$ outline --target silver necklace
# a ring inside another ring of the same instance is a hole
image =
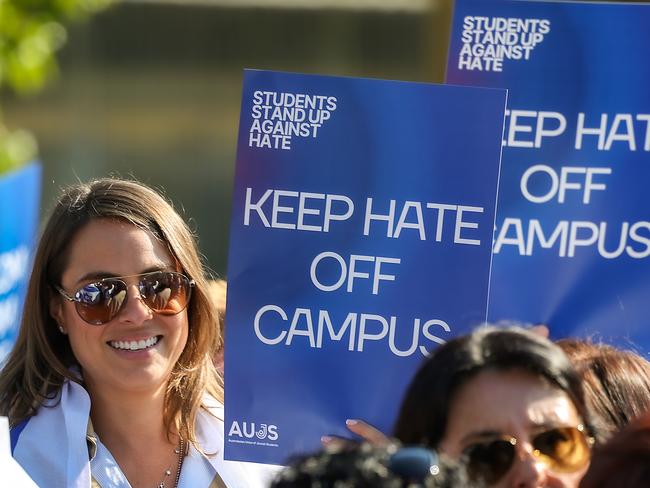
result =
[[[173,488],[177,488],[179,482],[184,456],[184,451],[185,445],[182,436],[179,441],[179,445],[174,451],[177,456],[177,468],[174,483],[172,486]],[[167,479],[172,475],[171,466],[165,470],[163,478],[157,486],[157,488],[165,488],[165,483]]]

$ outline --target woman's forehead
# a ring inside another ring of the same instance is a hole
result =
[[[552,385],[542,378],[527,372],[518,370],[506,371],[489,370],[478,374],[460,387],[452,401],[449,419],[450,428],[456,428],[469,432],[475,430],[493,430],[512,434],[516,430],[530,430],[541,426],[556,425],[572,425],[580,423],[577,411],[570,398],[563,390]]]
[[[97,219],[91,221],[78,231],[70,244],[66,269],[63,273],[62,281],[68,284],[76,283],[81,277],[91,273],[102,273],[120,276],[140,273],[150,269],[159,268],[175,268],[175,261],[165,245],[156,238],[153,234],[130,223],[123,221],[108,219]]]

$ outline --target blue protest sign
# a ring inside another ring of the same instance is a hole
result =
[[[38,223],[41,179],[41,165],[34,163],[19,170],[3,175],[0,179],[0,361],[7,355],[14,343],[22,311],[22,306],[30,269],[32,251]]]
[[[282,464],[289,454],[318,448],[322,434],[346,435],[345,419],[359,417],[390,431],[403,389],[427,351],[443,341],[485,320],[491,244],[506,91],[499,90],[255,71],[245,71],[230,240],[226,329],[226,457],[235,459]]]
[[[650,5],[613,3],[457,0],[448,63],[447,82],[509,89],[489,310],[490,320],[511,319],[548,324],[554,337],[594,335],[606,341],[650,351],[650,324],[647,311],[650,298],[650,194],[647,190],[650,174]]]

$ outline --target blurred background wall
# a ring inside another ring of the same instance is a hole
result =
[[[37,139],[44,168],[42,215],[46,214],[60,188],[72,182],[112,174],[135,177],[166,192],[200,236],[200,246],[212,271],[225,278],[227,246],[243,68],[252,68],[442,83],[453,0],[231,0],[121,1],[83,23],[70,25],[67,44],[59,54],[61,69],[60,78],[35,97],[21,98],[3,92],[2,103],[6,124],[31,130]]]

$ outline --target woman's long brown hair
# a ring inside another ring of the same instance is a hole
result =
[[[219,321],[209,295],[207,281],[194,236],[184,221],[167,201],[159,193],[136,181],[107,178],[73,186],[65,190],[57,202],[40,238],[29,282],[20,329],[16,343],[0,374],[0,415],[8,416],[12,426],[35,414],[48,399],[56,399],[65,380],[78,381],[73,368],[78,365],[66,336],[59,332],[55,321],[50,314],[50,302],[53,291],[52,285],[60,284],[61,276],[67,265],[69,245],[78,231],[90,221],[98,219],[113,219],[127,222],[151,233],[167,247],[184,273],[197,282],[188,309],[189,330],[187,343],[169,378],[164,407],[164,422],[170,434],[177,428],[179,434],[200,449],[196,440],[195,421],[206,393],[219,400],[223,400],[222,382],[212,363],[212,355],[220,347]]]

